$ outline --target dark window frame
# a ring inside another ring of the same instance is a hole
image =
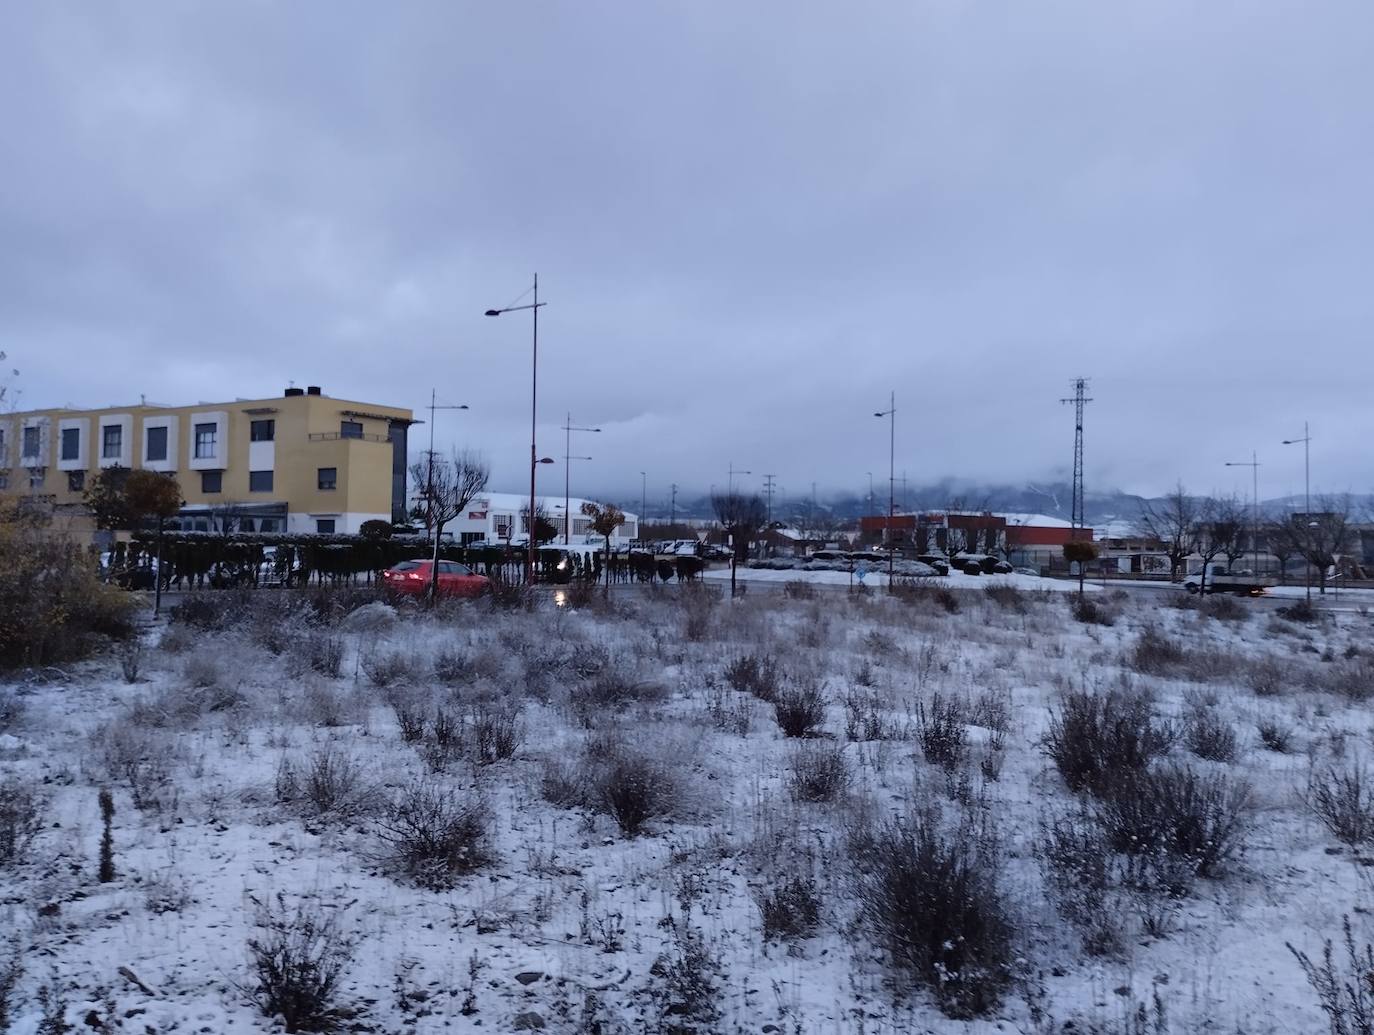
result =
[[[329,519],[316,519],[316,530],[317,534],[336,534],[336,519],[331,518]],[[323,527],[327,524],[328,528]]]
[[[85,486],[85,470],[75,470],[67,472],[68,492],[84,492]]]
[[[347,439],[361,439],[364,434],[364,425],[360,421],[343,420],[340,424],[340,437]]]
[[[148,462],[165,462],[168,458],[170,440],[169,427],[164,425],[145,426],[145,457]],[[160,455],[155,455],[152,445],[154,433],[160,433],[160,440],[161,444]]]
[[[118,459],[122,456],[123,446],[123,426],[119,424],[101,424],[101,459]],[[112,431],[114,449],[111,451]]]
[[[270,493],[274,491],[274,470],[249,471],[249,491]],[[265,475],[266,485],[262,484]]]
[[[275,419],[255,419],[250,422],[250,442],[271,442],[275,440]]]
[[[22,428],[21,445],[21,456],[26,457],[36,457],[41,456],[42,448],[42,425],[31,425]],[[32,439],[34,447],[32,451],[28,448]]]
[[[222,493],[222,480],[223,472],[218,470],[201,472],[201,490],[202,494],[218,494]]]
[[[218,424],[213,421],[193,424],[193,455],[195,459],[215,459],[217,455],[218,439]],[[203,443],[208,443],[209,451],[203,451]]]
[[[337,479],[338,471],[337,467],[317,468],[317,489],[320,491],[337,491]]]
[[[60,459],[64,461],[74,461],[80,459],[80,429],[75,427],[61,429],[60,436]],[[70,456],[67,449],[69,441],[75,444]]]

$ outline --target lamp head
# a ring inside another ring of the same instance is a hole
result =
[[[488,317],[496,317],[502,314],[502,310],[494,309],[487,309],[484,315]]]

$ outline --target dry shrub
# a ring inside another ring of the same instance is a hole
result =
[[[967,755],[967,732],[962,708],[957,700],[937,693],[932,696],[929,709],[922,702],[917,705],[917,736],[926,760],[949,773],[961,767]]]
[[[18,727],[24,716],[26,705],[18,690],[8,687],[0,687],[0,734],[6,733]]]
[[[125,593],[99,583],[91,552],[64,535],[55,533],[47,519],[14,500],[0,501],[0,668],[49,665],[88,656],[106,639],[124,640],[134,635],[134,603]]]
[[[1306,805],[1338,841],[1351,846],[1358,846],[1374,840],[1374,788],[1366,766],[1356,763],[1340,771],[1333,767],[1321,773],[1314,772],[1310,775],[1304,799]]]
[[[208,688],[217,685],[221,679],[221,672],[218,662],[215,657],[207,654],[199,654],[189,657],[183,665],[182,676],[190,686],[197,688]]]
[[[1374,658],[1356,654],[1330,666],[1323,681],[1327,689],[1357,703],[1364,702],[1374,695]]]
[[[1185,720],[1183,737],[1187,747],[1194,754],[1206,760],[1229,763],[1236,759],[1238,748],[1237,736],[1231,725],[1220,717],[1213,708],[1194,708]]]
[[[1374,1035],[1374,947],[1367,943],[1361,949],[1357,949],[1349,916],[1345,915],[1342,924],[1345,953],[1344,968],[1335,963],[1332,940],[1325,940],[1321,964],[1316,963],[1289,943],[1285,943],[1296,958],[1330,1022],[1331,1035]]]
[[[410,656],[398,651],[397,652],[369,654],[362,659],[362,667],[372,686],[379,689],[384,689],[414,679],[416,667]]]
[[[1257,722],[1257,731],[1262,744],[1269,750],[1282,754],[1290,752],[1293,745],[1294,731],[1292,727],[1282,724],[1277,719],[1266,719]]]
[[[471,793],[457,791],[430,781],[411,783],[392,803],[379,823],[379,835],[390,850],[385,865],[398,877],[430,890],[448,890],[463,878],[495,861],[488,835],[490,819],[485,803]]]
[[[935,817],[919,816],[856,835],[850,847],[861,924],[885,951],[891,968],[930,991],[945,1016],[964,1020],[989,1013],[997,1007],[1012,976],[1014,927],[1000,888],[1001,862],[992,841],[967,824],[946,832]]]
[[[582,724],[590,728],[605,713],[619,710],[638,704],[659,703],[667,699],[670,691],[661,683],[640,678],[635,673],[616,668],[607,669],[571,688],[569,692],[569,705]]]
[[[1180,644],[1152,626],[1147,626],[1141,633],[1129,653],[1127,661],[1130,668],[1145,674],[1165,675],[1186,665],[1189,659],[1188,654]]]
[[[1058,910],[1078,931],[1085,952],[1092,956],[1114,955],[1122,946],[1120,906],[1114,886],[1117,876],[1105,833],[1088,810],[1081,805],[1077,811],[1044,820],[1035,850]]]
[[[1015,586],[1007,583],[994,583],[988,585],[984,591],[986,598],[1003,608],[1019,614],[1026,613],[1026,594]]]
[[[432,663],[432,671],[437,679],[448,685],[458,685],[471,678],[473,665],[471,657],[467,653],[456,648],[444,647],[437,652]]]
[[[753,708],[751,699],[723,687],[713,686],[707,690],[706,711],[712,725],[718,730],[744,736],[750,732],[753,722]]]
[[[783,593],[786,598],[794,600],[814,600],[817,594],[814,586],[803,580],[798,579],[787,581],[783,587]]]
[[[718,592],[700,582],[689,582],[681,587],[679,594],[683,617],[683,633],[688,642],[700,642],[707,637],[716,620],[715,613],[719,598]]]
[[[787,783],[788,790],[794,800],[808,802],[827,802],[835,800],[847,787],[850,775],[842,746],[832,743],[805,743],[798,746],[791,755]]]
[[[23,863],[35,838],[45,825],[49,802],[44,794],[16,777],[0,780],[0,871]]]
[[[319,749],[305,759],[282,759],[276,775],[275,790],[277,801],[294,809],[311,818],[347,821],[368,813],[375,803],[375,791],[358,762],[351,756],[331,744]]]
[[[1058,714],[1053,714],[1043,745],[1071,791],[1088,790],[1094,793],[1117,782],[1119,774],[1143,771],[1153,759],[1168,752],[1176,736],[1172,727],[1156,718],[1147,699],[1138,693],[1120,690],[1097,693],[1078,691],[1065,694]]]
[[[895,724],[887,718],[882,700],[876,693],[870,692],[859,693],[850,691],[844,699],[846,737],[853,742],[876,741],[894,739],[898,734]]]
[[[959,613],[960,609],[959,599],[953,592],[933,578],[895,576],[888,591],[896,598],[910,605],[933,609],[938,608],[949,614]]]
[[[290,910],[280,895],[276,902],[260,906],[256,932],[248,941],[251,981],[246,987],[266,1017],[281,1017],[287,1032],[333,1032],[341,1029],[353,1013],[338,1002],[340,981],[350,965],[355,942],[341,930],[339,911],[301,904]]]
[[[1161,859],[1184,865],[1188,874],[1204,877],[1214,876],[1223,864],[1243,850],[1251,804],[1250,785],[1221,774],[1203,775],[1188,767],[1168,766],[1144,771],[1120,771],[1109,785],[1100,789],[1092,810],[1112,850],[1128,856]]]
[[[1290,668],[1285,662],[1273,655],[1252,661],[1247,667],[1245,678],[1246,684],[1257,696],[1268,697],[1278,695],[1288,688],[1292,680]]]
[[[733,689],[749,693],[766,702],[772,702],[777,695],[782,674],[775,660],[770,655],[754,653],[738,657],[727,664],[724,673],[724,678]]]
[[[1234,596],[1222,595],[1213,595],[1200,604],[1199,610],[1205,615],[1217,620],[1234,622],[1245,621],[1249,616],[1250,612]]]
[[[775,719],[784,736],[791,738],[813,737],[824,722],[826,715],[826,701],[819,687],[809,682],[799,686],[790,687],[778,693],[773,701]]]
[[[650,821],[670,817],[679,811],[683,802],[683,792],[680,780],[671,763],[659,755],[628,745],[617,732],[589,741],[582,758],[582,771],[576,783],[585,789],[586,804],[614,819],[623,834],[630,837],[638,836]]]
[[[472,706],[469,716],[469,724],[474,760],[481,765],[488,765],[513,758],[523,742],[525,730],[522,718],[522,708],[518,702],[507,701],[478,701]]]
[[[1117,616],[1112,610],[1099,604],[1090,597],[1084,596],[1075,599],[1071,607],[1075,619],[1081,623],[1106,627],[1114,626]]]
[[[806,938],[813,934],[820,922],[821,900],[816,882],[810,877],[792,876],[776,887],[761,890],[756,897],[761,916],[763,937],[765,941],[781,940],[792,941]]]

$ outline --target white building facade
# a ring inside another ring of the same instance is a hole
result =
[[[526,513],[530,497],[521,494],[488,492],[476,497],[461,516],[445,526],[445,534],[451,533],[455,541],[464,544],[480,541],[521,545],[527,543],[528,531]],[[536,496],[536,504],[558,530],[558,535],[547,545],[554,546],[565,543],[565,528],[569,545],[604,546],[604,538],[591,531],[591,520],[581,512],[582,504],[592,501],[574,496],[567,501],[569,519],[565,525],[564,497],[560,496]],[[611,538],[612,548],[625,548],[639,536],[638,514],[625,512],[625,521]]]

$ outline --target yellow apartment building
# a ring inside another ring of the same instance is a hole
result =
[[[405,519],[408,430],[415,422],[411,410],[332,398],[315,388],[288,388],[281,397],[183,406],[141,405],[84,410],[50,409],[0,415],[0,496],[29,497],[61,514],[79,512],[85,487],[98,470],[116,465],[175,474],[186,502],[179,519],[183,529],[307,533],[355,533],[367,519],[398,521]]]

